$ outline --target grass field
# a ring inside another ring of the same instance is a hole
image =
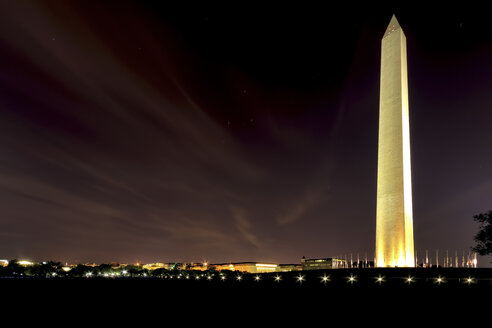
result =
[[[342,315],[349,320],[357,320],[382,313],[392,313],[411,317],[404,320],[410,320],[420,313],[446,314],[444,318],[457,317],[486,313],[492,309],[492,269],[408,269],[345,269],[259,274],[243,274],[228,272],[223,279],[219,273],[190,273],[188,278],[184,272],[162,278],[127,278],[105,279],[98,278],[60,279],[20,279],[6,278],[0,279],[3,314],[13,310],[22,309],[30,313],[54,313],[77,317],[87,315],[118,319],[125,315],[162,316],[180,317],[185,320],[203,315],[209,317],[233,316],[237,319],[248,317],[257,319],[260,314],[271,319],[304,318],[306,324],[315,322],[315,315],[334,316]]]

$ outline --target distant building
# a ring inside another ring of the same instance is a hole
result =
[[[150,264],[146,264],[142,266],[143,268],[148,270],[163,269],[168,269],[168,264],[162,263],[152,263]]]
[[[277,272],[286,272],[297,271],[301,271],[302,269],[302,265],[298,264],[279,264],[277,268]]]
[[[7,260],[0,260],[0,266],[4,266],[4,267],[8,265],[9,261]]]
[[[185,263],[175,262],[171,262],[173,263],[167,263],[164,265],[168,267],[164,267],[165,269],[174,270],[186,270],[187,268],[187,264]]]
[[[211,264],[210,267],[218,271],[227,270],[234,271],[238,271],[252,273],[261,273],[276,272],[278,265],[271,263],[247,262],[240,262],[238,263],[229,263],[215,264]]]
[[[205,262],[206,263],[191,263],[186,265],[186,269],[189,270],[204,271],[210,269],[209,264]]]
[[[306,259],[304,256],[301,260],[302,271],[303,270],[318,270],[333,269],[347,267],[347,264],[345,260],[334,258],[330,258],[310,259]]]
[[[95,263],[86,263],[82,265],[92,267],[95,267],[99,265]]]

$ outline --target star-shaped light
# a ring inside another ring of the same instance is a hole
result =
[[[376,282],[381,285],[384,281],[384,277],[380,275],[376,278]]]
[[[435,284],[436,282],[439,286],[440,284],[445,282],[445,279],[443,277],[439,276],[435,278]]]
[[[414,278],[413,277],[409,275],[405,280],[406,283],[410,285],[410,284],[414,282]]]
[[[276,275],[274,278],[275,282],[280,282],[281,280],[281,276],[280,275]]]
[[[254,280],[258,282],[259,281],[261,280],[261,277],[258,275],[257,274],[254,278]]]
[[[325,284],[330,281],[330,276],[328,275],[327,277],[326,274],[321,277],[321,282]]]
[[[357,277],[352,275],[352,274],[346,279],[348,279],[348,283],[351,283],[352,284],[357,281],[356,278]]]
[[[305,281],[305,277],[303,275],[299,274],[296,278],[297,282],[301,284]]]

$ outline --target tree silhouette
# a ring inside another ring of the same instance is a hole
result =
[[[474,240],[477,244],[471,249],[481,255],[485,255],[492,254],[492,209],[486,213],[477,214],[473,216],[474,220],[480,224],[478,233],[475,235]]]

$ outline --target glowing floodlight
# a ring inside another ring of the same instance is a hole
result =
[[[299,274],[296,278],[297,282],[301,284],[305,281],[305,277],[303,275]]]
[[[330,281],[330,276],[323,275],[321,278],[321,282],[325,284]]]
[[[439,286],[440,284],[445,282],[445,279],[443,277],[439,276],[436,278],[435,279],[435,284],[436,282]]]

